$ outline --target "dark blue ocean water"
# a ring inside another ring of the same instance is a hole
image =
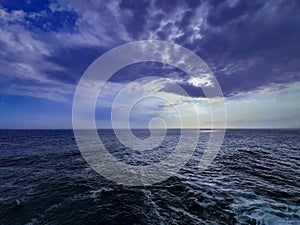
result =
[[[118,185],[104,178],[92,170],[90,166],[85,162],[78,149],[71,130],[0,130],[0,224],[137,224],[295,224],[300,224],[300,130],[227,130],[223,144],[217,157],[206,171],[200,173],[197,169],[197,161],[201,155],[209,135],[208,131],[200,133],[200,139],[196,150],[190,162],[174,176],[163,182],[147,187],[129,187]],[[172,152],[180,134],[179,130],[170,130],[162,144],[152,152],[144,154],[130,150],[120,144],[116,139],[111,130],[100,130],[99,135],[113,156],[127,163],[134,165],[151,164],[163,159]],[[134,131],[137,136],[147,136],[147,131],[143,130]]]

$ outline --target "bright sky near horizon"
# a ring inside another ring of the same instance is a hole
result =
[[[175,0],[129,1],[32,0],[30,1],[0,0],[0,129],[51,129],[72,128],[72,105],[75,89],[83,73],[94,60],[111,49],[125,43],[141,40],[159,40],[173,42],[187,48],[198,55],[210,68],[216,77],[223,92],[227,109],[227,126],[233,128],[300,128],[300,12],[300,1],[231,0],[221,1],[215,0],[199,1],[193,0],[179,1]],[[138,63],[127,67],[119,71],[108,81],[98,102],[95,117],[98,128],[111,128],[111,107],[120,90],[125,87],[131,89],[130,94],[136,96],[141,94],[139,87],[128,83],[147,76],[158,76],[165,79],[140,82],[148,91],[168,97],[173,100],[172,104],[153,98],[149,98],[135,105],[130,116],[130,121],[133,127],[144,128],[153,117],[159,116],[165,119],[170,127],[179,127],[174,106],[181,108],[186,118],[190,116],[190,103],[196,104],[201,127],[208,128],[210,119],[209,107],[201,89],[201,85],[210,85],[209,81],[200,76],[192,78],[178,69],[158,63]],[[183,96],[173,93],[171,87],[174,82],[182,87],[190,96]],[[123,100],[123,105],[127,105],[132,97],[128,94]],[[185,128],[196,128],[195,122],[191,120]],[[120,115],[116,119],[124,122],[124,118]]]

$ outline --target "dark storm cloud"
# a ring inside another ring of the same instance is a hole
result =
[[[300,53],[299,45],[300,35],[300,28],[299,4],[296,0],[292,2],[276,1],[264,3],[249,1],[241,1],[233,7],[222,5],[215,9],[215,13],[208,16],[207,22],[208,26],[201,42],[199,52],[204,52],[204,58],[212,68],[219,80],[225,95],[230,95],[235,93],[253,90],[262,87],[274,84],[287,84],[295,81],[299,81],[300,61],[299,57]]]
[[[163,21],[167,21],[161,30],[158,29],[157,35],[157,39],[166,40],[171,36],[171,31],[174,27],[178,27],[177,31],[182,31],[183,35],[175,39],[176,42],[185,46],[195,52],[207,62],[217,77],[223,90],[225,96],[233,95],[241,92],[245,92],[262,88],[270,85],[281,84],[287,84],[292,82],[299,81],[300,61],[299,57],[300,53],[299,45],[300,35],[300,22],[299,3],[296,1],[291,2],[277,1],[268,2],[262,1],[248,1],[240,1],[202,2],[196,6],[206,8],[200,12],[189,4],[177,1],[172,1],[172,4],[168,4],[164,1],[156,1],[154,4],[154,9],[152,13],[156,15],[157,21],[150,17],[147,22],[157,29],[157,25]],[[203,19],[201,31],[202,38],[199,40],[190,40],[190,38],[196,31],[190,28],[192,20],[197,21]],[[202,96],[202,92],[196,87],[186,84],[181,85],[194,97]],[[177,20],[171,17],[175,11],[180,9],[186,9],[181,19]],[[207,14],[201,13],[205,10]],[[142,12],[139,12],[144,15],[148,15]],[[140,23],[137,27],[141,27]]]

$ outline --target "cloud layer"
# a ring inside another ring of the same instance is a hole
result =
[[[96,1],[88,1],[84,4],[80,1],[64,1],[42,1],[38,5],[34,2],[22,3],[11,1],[2,4],[0,9],[1,33],[1,82],[7,84],[9,90],[18,89],[16,83],[26,87],[26,82],[59,85],[63,90],[66,83],[74,85],[91,62],[102,53],[117,45],[136,40],[153,39],[172,41],[187,47],[203,58],[209,65],[221,83],[225,95],[230,95],[274,84],[285,84],[299,80],[299,69],[300,63],[298,42],[300,38],[299,24],[300,18],[298,11],[299,5],[296,0],[291,2],[277,1],[268,2],[262,1],[225,1],[221,2],[213,1],[202,2],[194,1],[112,1],[106,4]],[[54,94],[64,94],[50,88],[48,91]],[[195,82],[187,82],[185,87],[194,86]],[[13,82],[14,88],[9,85]]]
[[[150,39],[174,42],[189,49],[201,57],[209,66],[217,78],[223,91],[225,97],[230,101],[237,97],[275,89],[279,92],[290,88],[292,84],[300,81],[300,15],[299,11],[300,5],[298,1],[283,1],[279,0],[269,1],[255,0],[197,1],[193,0],[181,1],[173,0],[159,1],[110,1],[105,3],[94,0],[83,1],[75,0],[51,0],[35,1],[1,1],[0,6],[0,94],[27,96],[62,102],[71,102],[77,83],[86,69],[97,57],[116,46],[133,41]],[[164,65],[152,63],[141,63],[124,69],[114,76],[108,84],[108,93],[114,92],[116,86],[120,87],[131,81],[147,75],[174,79],[191,96],[183,101],[197,101],[204,96],[201,87],[210,85],[210,81],[203,76],[195,77],[189,77],[180,70]],[[170,87],[171,83],[166,82],[153,87],[158,91],[168,94],[172,94]]]

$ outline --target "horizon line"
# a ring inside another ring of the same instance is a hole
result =
[[[245,129],[249,130],[253,129],[270,130],[276,130],[289,129],[293,129],[295,130],[300,129],[300,127],[273,127],[275,128],[269,127],[236,127],[216,128],[183,128],[177,127],[179,128],[174,127],[172,128],[167,128],[167,130],[176,130],[180,129],[185,130],[224,130]],[[0,132],[2,130],[75,130],[72,128],[0,128]],[[97,130],[145,130],[150,128],[129,128],[131,129],[125,128],[97,128]],[[93,128],[81,128],[79,129],[75,129],[78,130],[93,130]],[[160,130],[165,128],[153,128],[150,130]]]

